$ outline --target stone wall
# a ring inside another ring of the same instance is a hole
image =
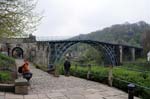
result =
[[[36,46],[36,54],[33,60],[33,62],[37,64],[38,65],[44,66],[48,66],[49,62],[48,63],[49,59],[48,61],[49,57],[48,59],[49,55],[49,48],[47,44],[45,43],[38,43],[37,41]]]
[[[0,38],[0,52],[6,53],[10,56],[12,56],[12,52],[14,48],[18,47],[19,48],[23,51],[23,56],[26,57],[30,55],[31,55],[31,50],[35,50],[36,46],[35,43],[36,45],[36,41],[35,36],[31,35],[30,34],[28,38]]]
[[[49,51],[48,47],[48,43],[43,42],[45,43],[43,43],[37,42],[34,36],[30,36],[29,38],[1,38],[0,43],[0,52],[10,56],[12,56],[13,52],[13,51],[16,47],[22,50],[23,52],[23,58],[27,58],[31,61],[32,61],[37,64],[39,65],[46,66],[48,65],[48,58],[49,60],[48,56],[49,54],[48,49]]]
[[[7,55],[12,56],[13,49],[17,47],[23,50],[23,55],[24,59],[25,57],[29,58],[27,57],[31,56],[31,51],[34,50],[35,52],[36,48],[36,43],[8,43],[9,45],[9,47],[4,44],[0,44],[0,46],[1,52],[5,52],[10,53]]]

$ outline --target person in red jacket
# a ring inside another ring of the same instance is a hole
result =
[[[22,66],[22,72],[23,78],[27,79],[29,82],[30,78],[31,80],[32,74],[30,71],[29,67],[29,63],[27,59],[24,59],[24,64]]]
[[[23,74],[26,73],[30,72],[29,65],[29,63],[27,59],[24,59],[24,64],[22,66],[22,72]]]

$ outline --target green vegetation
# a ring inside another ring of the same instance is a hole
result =
[[[125,64],[121,67],[123,68],[132,69],[132,70],[141,71],[150,71],[150,62],[126,62],[128,63],[123,63]]]
[[[12,58],[2,54],[0,54],[0,69],[2,67],[7,68],[15,66],[15,60]]]
[[[150,95],[150,71],[148,72],[143,72],[135,71],[127,69],[129,67],[123,66],[125,68],[119,67],[114,67],[113,70],[113,86],[115,87],[123,90],[126,91],[128,90],[127,85],[130,83],[134,83],[136,86],[135,94],[143,99],[149,99]],[[108,70],[110,70],[106,67],[98,66],[92,66],[91,69],[91,76],[90,80],[97,81],[103,83],[108,84]],[[77,66],[72,66],[71,69],[71,75],[78,76],[76,77],[86,78],[87,76],[88,71],[88,67],[79,66],[75,67]],[[63,69],[60,70],[61,74],[63,74]]]
[[[13,82],[12,73],[8,71],[1,71],[0,74],[0,82],[3,83],[9,83]]]
[[[6,56],[2,54],[0,54],[0,83],[12,83],[14,80],[16,76],[15,73],[16,75],[16,67],[15,60],[13,58]]]

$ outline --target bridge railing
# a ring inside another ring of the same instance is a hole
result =
[[[36,36],[36,40],[39,41],[53,41],[66,40],[72,37],[70,36]]]

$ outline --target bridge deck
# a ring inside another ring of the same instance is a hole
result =
[[[71,42],[76,42],[80,43],[78,42],[83,43],[94,43],[92,42],[103,44],[117,46],[121,46],[126,47],[140,49],[144,49],[142,47],[130,45],[120,44],[108,42],[101,41],[91,40],[87,40],[89,39],[85,40],[57,40],[43,41],[38,41],[36,42],[43,43],[47,43],[45,42],[52,43],[58,43]]]
[[[106,85],[91,81],[74,77],[73,76],[67,77],[61,75],[61,76],[57,78],[42,71],[33,67],[31,63],[30,66],[32,67],[30,67],[33,74],[33,78],[31,80],[31,86],[29,89],[29,95],[24,95],[26,96],[20,95],[16,95],[9,93],[2,93],[0,92],[0,99],[1,99],[1,97],[5,97],[5,99],[128,99],[128,94],[119,90],[115,88],[110,87]],[[16,60],[18,66],[19,66],[23,63],[22,60]],[[134,98],[137,99],[139,98]]]

